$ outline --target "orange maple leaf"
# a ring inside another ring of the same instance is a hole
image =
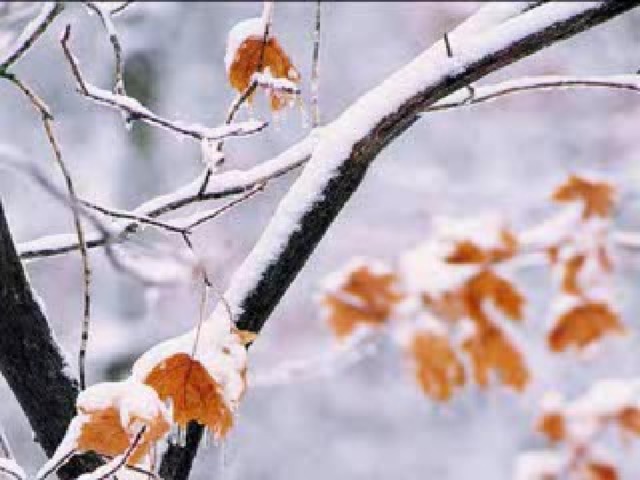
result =
[[[426,394],[439,401],[446,401],[450,399],[456,387],[464,386],[466,377],[463,365],[450,345],[447,338],[422,332],[415,335],[410,345],[410,352],[416,364],[416,379]]]
[[[269,70],[273,78],[283,78],[295,82],[299,81],[300,75],[275,37],[269,37],[265,44],[263,53],[263,37],[250,36],[244,40],[236,51],[228,72],[230,84],[239,92],[243,92],[247,89],[251,82],[253,74],[258,72],[260,65],[263,71]],[[272,110],[278,110],[286,106],[286,101],[282,95],[273,92],[270,97]]]
[[[189,421],[193,420],[207,427],[218,437],[223,437],[230,429],[233,423],[233,416],[231,410],[225,402],[220,387],[200,361],[194,359],[186,353],[176,353],[154,367],[143,381],[155,390],[163,401],[170,401],[173,407],[174,421],[182,426],[186,426]]]
[[[520,294],[513,284],[501,277],[491,270],[485,269],[480,272],[471,278],[464,287],[463,294],[464,300],[470,317],[478,323],[486,323],[487,319],[486,315],[483,310],[483,302],[486,300],[492,300],[498,309],[510,318],[514,320],[521,320],[523,316],[523,310],[525,301],[524,297]]]
[[[585,347],[608,333],[623,333],[625,329],[620,322],[618,315],[610,309],[608,305],[603,303],[594,302],[576,306],[559,317],[548,337],[548,342],[552,351],[563,351],[572,345],[581,348]]]
[[[477,330],[473,336],[464,342],[463,348],[471,357],[475,381],[483,388],[488,385],[490,371],[495,371],[503,384],[508,385],[520,391],[524,389],[529,380],[530,375],[521,355],[515,347],[509,342],[498,328],[491,324],[478,325]]]
[[[401,300],[402,296],[395,289],[396,276],[391,273],[374,273],[365,265],[351,272],[339,291],[328,293],[322,300],[327,307],[329,312],[328,321],[337,336],[341,338],[351,334],[358,325],[381,326],[388,318],[394,304]]]
[[[613,186],[605,182],[601,182],[591,181],[575,175],[571,175],[565,183],[556,189],[552,196],[553,200],[560,202],[565,202],[582,201],[584,205],[583,214],[584,219],[595,216],[606,217],[611,214],[615,204],[615,190]]]

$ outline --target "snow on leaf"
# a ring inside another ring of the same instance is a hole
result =
[[[393,305],[401,300],[402,296],[395,289],[396,276],[392,273],[385,270],[381,270],[366,264],[354,263],[338,275],[342,278],[330,283],[337,283],[327,288],[321,300],[328,312],[327,320],[337,337],[342,338],[351,334],[358,326],[381,326],[387,321],[391,313]]]
[[[595,180],[590,180],[580,176],[571,175],[565,183],[556,189],[552,196],[553,200],[560,202],[573,202],[577,201],[583,203],[583,210],[582,214],[584,219],[595,216],[606,217],[610,216],[615,204],[615,190],[613,186],[608,183]]]
[[[248,335],[238,334],[228,317],[221,316],[204,323],[199,332],[195,331],[166,341],[154,347],[141,356],[133,365],[133,376],[154,389],[162,400],[171,404],[175,423],[184,426],[191,420],[195,420],[210,429],[217,438],[224,436],[233,425],[233,414],[246,388],[247,354],[245,344],[248,340]]]
[[[295,83],[299,81],[300,75],[278,41],[274,36],[270,36],[263,46],[264,34],[264,21],[260,18],[246,20],[237,24],[230,32],[227,43],[227,52],[225,58],[229,80],[232,87],[241,93],[247,89],[251,82],[254,74],[259,72],[260,67],[274,79],[283,79]],[[270,89],[271,108],[276,111],[282,108],[288,103],[288,95],[281,90]]]
[[[548,342],[551,349],[556,352],[564,351],[572,346],[582,348],[599,339],[607,333],[624,333],[624,329],[617,314],[605,303],[587,303],[578,305],[561,315],[548,336]]]
[[[138,464],[149,452],[153,444],[165,436],[170,427],[170,415],[154,390],[132,379],[120,382],[107,382],[94,385],[80,393],[76,401],[77,413],[70,423],[64,438],[51,458],[41,469],[36,478],[42,478],[69,459],[72,454],[90,451],[109,456],[121,455],[131,447],[133,441],[144,427],[144,433],[128,458],[126,463],[130,465]]]
[[[446,337],[426,332],[420,332],[414,336],[410,346],[410,352],[415,362],[416,368],[415,372],[417,381],[426,394],[438,401],[446,401],[451,398],[456,388],[465,385],[466,377],[463,365]]]
[[[173,409],[174,421],[182,426],[186,426],[190,420],[194,420],[208,427],[218,437],[224,436],[232,426],[233,420],[232,412],[225,402],[216,381],[209,374],[201,362],[184,353],[178,353],[166,359],[152,370],[145,379],[145,383],[154,389],[162,400],[171,402]]]
[[[447,263],[459,264],[490,263],[502,261],[512,257],[517,253],[518,244],[514,235],[504,228],[500,233],[500,243],[489,248],[484,248],[470,240],[463,240],[455,244],[453,252],[448,255],[446,259]]]

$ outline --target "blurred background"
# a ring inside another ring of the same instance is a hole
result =
[[[574,395],[600,377],[637,375],[640,371],[637,292],[640,253],[617,252],[619,304],[630,335],[605,341],[589,355],[549,355],[544,345],[544,329],[552,292],[547,268],[519,270],[516,277],[529,299],[526,322],[517,333],[527,348],[534,381],[522,396],[497,386],[484,392],[471,386],[446,406],[427,400],[416,384],[407,358],[394,345],[381,344],[375,354],[334,375],[249,390],[239,412],[236,426],[223,445],[200,450],[192,477],[253,480],[433,478],[452,480],[473,478],[510,479],[518,452],[546,445],[531,427],[541,395],[550,387]],[[605,173],[617,183],[622,195],[615,225],[640,231],[639,97],[633,92],[591,89],[522,94],[469,108],[429,114],[379,156],[359,191],[345,208],[267,324],[250,354],[250,370],[256,375],[268,374],[286,361],[323,356],[335,346],[331,332],[323,321],[313,295],[322,279],[357,255],[393,261],[399,254],[428,237],[433,215],[471,216],[492,211],[506,215],[517,229],[531,225],[554,211],[548,195],[570,172]],[[88,81],[107,90],[113,88],[113,51],[99,19],[79,4],[71,4],[13,70],[45,99],[54,113],[56,132],[80,196],[107,206],[129,209],[191,181],[202,169],[199,144],[140,123],[127,130],[119,113],[92,103],[79,95],[57,39],[68,21],[73,25],[72,46]],[[227,83],[223,62],[227,32],[236,22],[262,14],[261,2],[213,3],[146,2],[133,4],[114,20],[124,49],[127,92],[163,117],[213,126],[221,124],[235,93]],[[366,3],[335,2],[322,5],[320,104],[323,121],[330,121],[367,90],[407,63],[478,8],[480,2]],[[190,328],[197,322],[199,292],[189,287],[149,291],[112,268],[98,248],[91,251],[94,313],[88,357],[89,383],[123,378],[138,355],[151,345]],[[538,74],[619,74],[636,72],[640,66],[640,10],[622,16],[483,79],[483,83]],[[265,191],[197,230],[192,242],[220,289],[252,247],[297,171],[270,183]],[[82,315],[82,281],[79,255],[75,253],[26,264],[33,286],[44,301],[51,325],[75,369]],[[72,232],[71,213],[38,187],[7,171],[1,171],[0,193],[17,243],[46,234]],[[36,113],[13,86],[0,82],[0,144],[15,146],[49,172],[56,185],[63,185]],[[300,110],[292,109],[275,119],[260,100],[253,115],[273,122],[264,133],[227,143],[227,169],[247,168],[269,159],[309,133]],[[273,31],[302,75],[303,96],[308,105],[315,3],[276,3]],[[8,387],[0,386],[0,418],[20,463],[33,474],[45,459]],[[0,1],[0,50],[6,48],[41,5]],[[631,445],[623,453],[623,479],[640,475],[639,447]],[[149,231],[141,238],[181,246],[181,238]]]

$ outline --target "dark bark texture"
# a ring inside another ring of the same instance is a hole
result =
[[[78,394],[78,383],[70,375],[67,364],[52,334],[45,316],[35,298],[16,252],[1,202],[0,205],[0,370],[28,418],[36,440],[50,457],[65,434],[67,426],[75,413],[75,400]],[[97,464],[95,458],[83,458],[78,457],[59,473],[62,478],[74,478],[79,474],[94,468]]]

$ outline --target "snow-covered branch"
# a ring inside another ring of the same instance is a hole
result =
[[[473,105],[493,100],[508,95],[532,91],[583,88],[616,89],[640,92],[640,74],[627,74],[625,75],[581,76],[547,76],[527,77],[503,82],[493,85],[475,87],[470,91],[458,91],[426,109],[425,113],[441,110],[445,110],[467,105]]]
[[[304,139],[274,158],[248,170],[233,170],[211,177],[206,193],[198,194],[206,171],[189,183],[168,194],[151,199],[129,212],[115,209],[109,209],[112,213],[117,212],[125,217],[125,221],[114,222],[110,227],[112,234],[120,240],[138,231],[145,222],[142,218],[154,219],[192,204],[242,194],[285,174],[306,162],[310,156],[321,135],[321,130],[316,130]],[[19,244],[18,249],[21,259],[34,259],[64,254],[79,249],[75,235],[66,233],[50,235]],[[99,232],[88,232],[86,241],[89,248],[102,246],[107,242]]]
[[[46,30],[48,27],[63,9],[63,2],[46,2],[43,6],[38,16],[27,24],[8,52],[0,56],[0,72],[4,72],[26,53],[29,49]]]
[[[254,120],[232,124],[227,124],[217,127],[207,127],[196,124],[187,124],[183,122],[168,120],[152,112],[135,99],[126,95],[112,93],[109,91],[98,88],[86,82],[79,68],[78,63],[68,45],[71,29],[68,24],[61,39],[61,43],[66,57],[68,61],[77,84],[78,90],[82,95],[98,103],[120,111],[128,118],[142,121],[151,125],[162,128],[199,141],[207,140],[214,141],[232,137],[247,136],[261,131],[267,126],[267,122]]]

